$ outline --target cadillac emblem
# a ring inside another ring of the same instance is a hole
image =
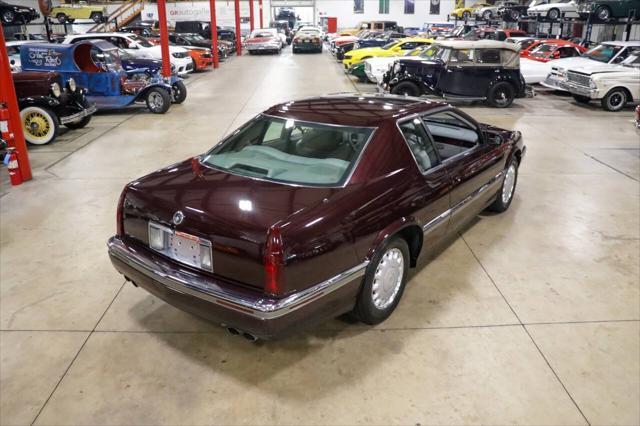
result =
[[[180,211],[176,211],[173,216],[172,221],[174,225],[179,225],[184,221],[185,217],[184,213],[183,212],[179,210]]]

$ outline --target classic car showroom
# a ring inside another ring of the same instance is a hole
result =
[[[640,425],[640,0],[132,0],[122,1],[0,0],[0,425]]]

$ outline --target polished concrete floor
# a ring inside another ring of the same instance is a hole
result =
[[[233,336],[220,328],[177,310],[129,284],[110,266],[104,241],[115,232],[115,206],[123,184],[160,167],[204,151],[226,133],[274,102],[338,91],[374,90],[347,79],[330,55],[294,55],[285,50],[282,55],[232,58],[219,70],[190,77],[188,101],[159,117],[143,110],[97,116],[86,130],[62,135],[54,145],[31,149],[35,180],[18,187],[2,186],[1,208],[0,321],[0,421],[3,425],[268,424],[423,424],[636,425],[640,423],[640,139],[633,129],[631,109],[614,115],[551,93],[520,101],[506,111],[471,105],[464,108],[481,121],[522,131],[528,146],[513,204],[506,214],[481,216],[434,260],[415,271],[397,311],[385,323],[372,327],[337,319],[288,340],[255,344]]]

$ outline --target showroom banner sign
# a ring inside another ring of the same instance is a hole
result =
[[[195,20],[210,21],[209,2],[182,2],[170,3],[166,3],[167,18],[170,22]],[[218,25],[235,25],[234,1],[218,1],[216,3],[216,10]],[[157,8],[156,4],[148,4],[144,6],[142,13],[142,19],[147,20],[158,20]],[[249,17],[249,7],[248,2],[240,2],[240,11],[241,17]],[[254,5],[254,12],[257,11],[256,5]]]

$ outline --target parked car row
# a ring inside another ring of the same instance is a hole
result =
[[[409,96],[435,95],[449,99],[482,100],[495,107],[509,107],[516,98],[531,96],[534,92],[530,85],[537,84],[571,93],[577,102],[586,103],[597,99],[607,111],[619,111],[629,104],[640,102],[640,42],[605,42],[589,50],[582,45],[569,40],[531,37],[522,31],[473,26],[468,28],[457,27],[435,39],[418,37],[402,38],[381,47],[353,49],[343,54],[342,46],[352,43],[357,46],[361,39],[354,36],[336,37],[329,42],[330,50],[342,64],[345,71],[363,81],[377,84],[382,91]],[[484,31],[486,40],[468,40],[478,38],[479,31]],[[368,37],[368,30],[363,30],[357,36]],[[501,43],[494,39],[506,40]],[[449,37],[452,33],[459,37]]]
[[[454,9],[450,14],[451,18],[466,20],[472,19],[487,21],[494,20],[517,21],[524,17],[555,21],[563,17],[588,19],[590,15],[595,22],[606,22],[612,19],[621,19],[629,17],[636,19],[640,18],[640,0],[589,0],[585,1],[571,0],[530,0],[528,4],[524,5],[517,1],[505,0],[491,4],[484,2],[479,2],[472,5]]]

